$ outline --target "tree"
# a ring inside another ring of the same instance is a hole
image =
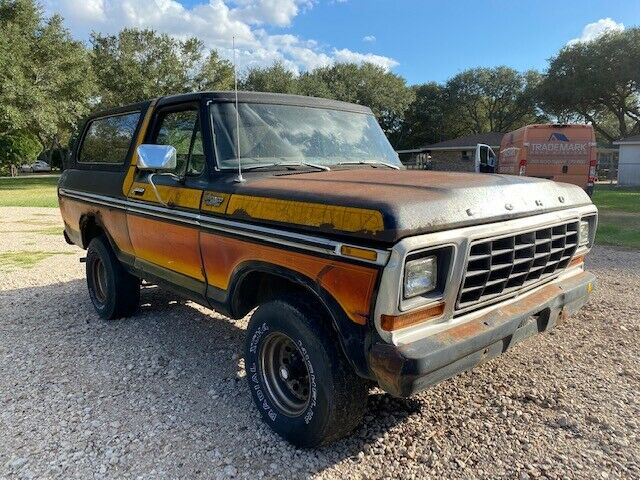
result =
[[[436,81],[412,87],[415,98],[407,110],[397,140],[398,148],[412,148],[438,142],[450,137],[445,124],[445,119],[447,115],[446,89]]]
[[[554,57],[550,60],[549,68],[538,91],[541,107],[546,111],[560,118],[572,119],[577,117],[591,123],[598,134],[608,141],[640,133],[640,28],[633,28],[619,32],[609,32],[593,41],[575,43],[565,47]]]
[[[81,42],[74,41],[58,15],[45,19],[39,8],[33,0],[0,0],[0,28],[2,32],[0,50],[0,134],[8,135],[20,131],[27,131],[35,135],[43,146],[50,150],[59,146],[69,134],[77,120],[88,111],[90,98],[94,87],[87,53]]]
[[[28,76],[28,60],[32,50],[33,34],[38,29],[40,22],[40,14],[34,2],[0,0],[0,53],[0,135],[6,135],[13,131],[23,129],[29,122],[29,113],[26,102],[28,93],[31,88]]]
[[[406,81],[398,75],[385,71],[382,67],[368,63],[360,65],[345,63],[341,63],[331,66],[318,68],[301,76],[299,82],[298,89],[301,94],[330,98],[365,105],[371,108],[386,133],[390,136],[395,135],[400,129],[404,114],[413,99],[413,91],[406,85]]]
[[[249,69],[240,83],[240,88],[244,90],[251,91],[281,93],[295,93],[297,89],[296,81],[297,79],[293,72],[287,69],[282,62],[276,62],[268,67],[254,67]]]
[[[497,132],[506,132],[540,120],[540,113],[536,110],[534,91],[540,80],[540,76],[537,72],[531,71],[522,74],[510,68],[504,66],[493,68],[476,68],[467,70],[452,77],[446,84],[447,94],[453,110],[457,111],[458,119],[468,133]]]
[[[160,34],[152,30],[125,29],[114,35],[92,34],[93,49],[92,64],[97,77],[100,94],[100,107],[119,105],[141,101],[154,97],[200,90],[230,89],[233,85],[233,69],[230,62],[220,59],[216,51],[207,52],[202,41],[195,38],[178,40],[166,34]]]
[[[210,50],[194,76],[192,86],[195,91],[231,90],[234,86],[234,76],[233,67],[231,63],[220,58],[218,52],[214,50]]]
[[[38,140],[34,135],[27,132],[22,131],[0,136],[0,166],[9,171],[12,165],[17,167],[23,163],[28,162],[34,162],[42,150],[42,146]]]

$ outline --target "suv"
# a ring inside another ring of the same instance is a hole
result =
[[[113,319],[134,314],[139,304],[141,279],[166,287],[176,293],[239,320],[253,310],[246,337],[245,366],[250,392],[265,422],[292,444],[309,447],[327,443],[351,432],[362,420],[369,388],[376,384],[393,396],[408,396],[498,355],[526,337],[548,330],[587,301],[595,277],[584,270],[584,258],[593,244],[598,212],[580,187],[527,177],[404,170],[369,108],[331,100],[275,94],[212,92],[166,97],[95,114],[84,123],[57,190],[67,241],[86,249],[86,274],[90,299],[101,318]]]

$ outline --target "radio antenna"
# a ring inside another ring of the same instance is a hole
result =
[[[236,59],[235,36],[232,37],[233,59],[233,66],[235,89],[235,105],[236,127],[236,137],[237,143],[236,148],[236,152],[238,164],[238,175],[234,181],[238,183],[246,182],[242,175],[242,171],[240,149],[240,123],[238,105],[238,85],[237,68]]]

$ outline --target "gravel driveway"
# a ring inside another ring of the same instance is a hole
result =
[[[640,252],[596,247],[588,264],[599,280],[590,305],[548,334],[533,338],[495,360],[407,400],[397,400],[373,390],[364,426],[347,439],[316,451],[297,450],[280,440],[260,421],[245,383],[241,356],[246,319],[237,323],[153,287],[143,289],[141,312],[133,318],[104,323],[94,315],[86,289],[80,249],[66,245],[60,235],[53,235],[61,222],[56,209],[0,208],[0,478],[296,478],[312,476],[323,478],[472,478],[640,478],[640,325]]]

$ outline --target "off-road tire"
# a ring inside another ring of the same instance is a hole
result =
[[[247,331],[245,354],[246,375],[254,402],[265,422],[278,434],[293,445],[301,447],[315,447],[332,442],[350,433],[361,424],[366,407],[368,388],[366,381],[357,375],[347,361],[339,345],[337,335],[329,323],[329,319],[322,316],[317,306],[288,298],[272,300],[258,307],[251,318]],[[275,371],[264,366],[269,356],[265,351],[273,351],[269,345],[281,338],[287,337],[295,346],[308,372],[308,403],[298,411],[286,413],[278,404],[277,395],[272,394],[275,375],[269,376],[268,371]]]
[[[140,297],[140,280],[126,271],[115,255],[105,236],[98,236],[89,243],[86,259],[86,276],[89,295],[96,311],[102,318],[108,320],[130,316],[138,310]]]

